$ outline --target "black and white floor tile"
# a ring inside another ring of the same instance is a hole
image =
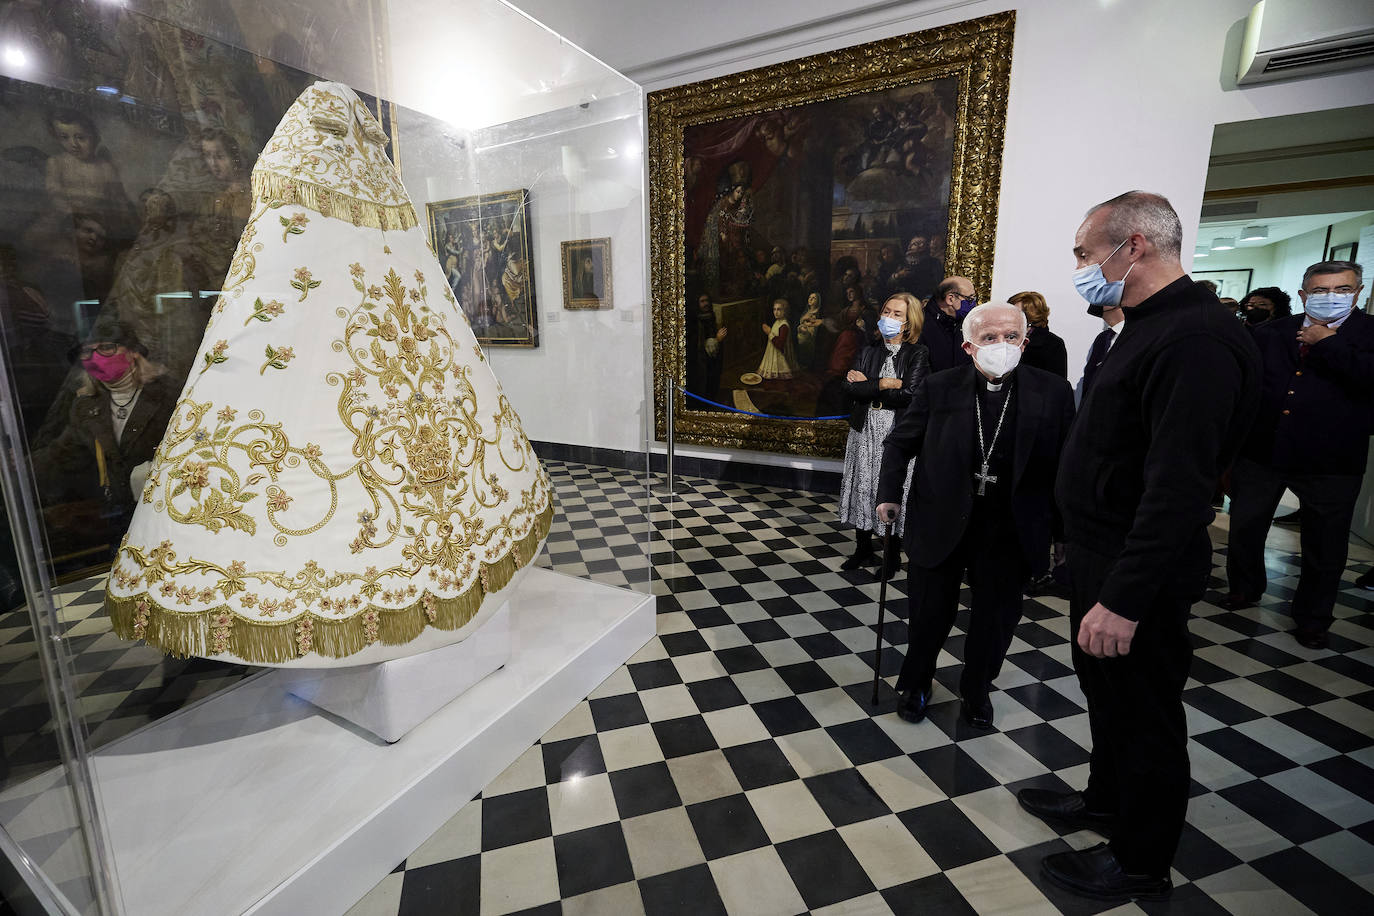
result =
[[[1098,841],[1091,832],[1061,834],[1019,810],[1014,793],[1023,786],[1081,787],[1086,775],[1088,732],[1082,697],[1069,663],[1066,601],[1053,597],[1030,598],[993,697],[997,728],[976,732],[959,721],[956,697],[965,617],[944,649],[929,721],[913,726],[896,718],[891,687],[907,640],[904,573],[889,584],[879,704],[871,706],[878,586],[870,571],[840,572],[852,536],[835,527],[834,497],[749,485],[680,478],[674,499],[647,493],[642,473],[548,461],[561,505],[541,564],[615,585],[652,589],[658,596],[658,634],[354,907],[348,916],[537,913],[595,914],[1096,913],[1113,908],[1067,896],[1039,878],[1039,860],[1047,853]],[[1270,539],[1271,588],[1260,607],[1234,614],[1201,602],[1192,621],[1196,655],[1187,695],[1194,791],[1169,903],[1119,906],[1113,912],[1343,914],[1374,910],[1374,611],[1374,594],[1352,586],[1374,552],[1355,544],[1329,651],[1304,650],[1288,636],[1283,607],[1297,576],[1296,533],[1276,525]],[[247,669],[196,660],[174,661],[112,637],[92,581],[67,587],[63,615],[92,744],[100,744],[243,677]],[[56,757],[26,618],[0,617],[0,727],[11,777],[50,766]],[[1213,533],[1224,564],[1225,515]]]
[[[1082,787],[1088,758],[1086,713],[1069,661],[1066,601],[1054,597],[1030,598],[993,698],[997,728],[975,732],[960,721],[955,695],[963,640],[959,629],[946,646],[930,718],[918,726],[896,719],[891,688],[906,643],[904,574],[889,586],[880,703],[871,707],[878,587],[870,572],[839,572],[851,536],[836,529],[833,497],[688,478],[672,501],[654,497],[653,587],[659,601],[658,636],[578,706],[351,910],[349,916],[415,916],[419,914],[865,914],[1030,912],[1095,913],[1113,908],[1068,896],[1040,879],[1039,860],[1050,852],[1098,842],[1087,832],[1061,834],[1019,810],[1014,793],[1023,786]],[[1275,527],[1268,559],[1275,580],[1261,607],[1233,614],[1204,602],[1195,609],[1196,660],[1187,692],[1194,784],[1188,824],[1175,864],[1175,891],[1169,903],[1119,906],[1114,912],[1346,914],[1374,909],[1374,616],[1374,594],[1346,588],[1328,651],[1304,650],[1289,637],[1282,607],[1297,574],[1295,533]],[[644,484],[632,474],[570,466],[579,499],[604,523],[619,486],[631,491],[619,506],[633,511]],[[635,556],[610,544],[598,551],[571,533],[550,543],[550,555],[586,551],[586,575],[615,575],[608,561]],[[1374,552],[1353,545],[1349,580],[1368,567]],[[1226,542],[1222,515],[1214,541]]]

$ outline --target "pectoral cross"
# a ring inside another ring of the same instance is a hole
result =
[[[974,474],[974,478],[978,481],[977,495],[981,496],[985,494],[986,486],[989,482],[994,484],[998,482],[998,477],[989,473],[989,464],[985,461],[982,466],[981,471]]]

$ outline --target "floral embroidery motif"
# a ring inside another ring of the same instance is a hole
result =
[[[133,631],[135,638],[144,638],[149,617],[150,608],[147,599],[139,599],[135,604],[135,615],[133,623]]]
[[[313,618],[305,617],[295,624],[297,651],[302,658],[307,655],[313,650]]]
[[[286,510],[294,498],[286,494],[286,492],[277,487],[269,487],[267,490],[267,504],[270,509],[277,512]]]
[[[281,370],[287,369],[287,364],[295,357],[294,348],[287,346],[276,348],[268,344],[265,348],[266,361],[260,370],[260,375],[264,374],[269,367]]]
[[[213,365],[227,361],[227,355],[228,344],[227,340],[221,339],[214,344],[211,350],[204,355],[204,365],[201,371],[202,373]]]
[[[254,303],[253,311],[249,318],[244,321],[245,327],[254,320],[268,322],[284,313],[284,304],[276,300],[271,300],[264,304],[261,298],[257,298]]]
[[[211,654],[222,654],[228,650],[234,617],[225,610],[212,616],[211,627],[211,644],[210,648]]]
[[[294,273],[294,277],[290,285],[302,293],[298,301],[304,302],[310,290],[320,287],[322,281],[314,280],[311,271],[306,267],[297,267]]]
[[[287,242],[289,236],[303,234],[306,226],[310,220],[304,213],[298,212],[289,217],[280,216],[279,221],[283,228],[282,242]]]

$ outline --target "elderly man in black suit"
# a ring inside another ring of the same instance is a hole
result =
[[[1252,606],[1266,590],[1263,548],[1272,517],[1286,487],[1300,500],[1301,572],[1291,603],[1295,640],[1311,649],[1325,648],[1341,577],[1347,561],[1349,533],[1367,459],[1369,438],[1374,429],[1374,320],[1355,307],[1363,289],[1361,265],[1352,262],[1324,261],[1307,268],[1299,294],[1306,313],[1266,322],[1253,331],[1264,364],[1260,413],[1232,473],[1232,502],[1227,567],[1230,592],[1219,603],[1232,610]]]
[[[929,702],[937,656],[954,623],[961,581],[967,572],[972,594],[970,624],[960,684],[963,719],[975,727],[991,728],[993,713],[989,695],[1020,617],[1022,585],[1044,565],[1050,549],[1053,484],[1061,450],[1073,417],[1073,394],[1065,378],[1018,364],[1025,345],[1027,322],[1021,309],[1006,303],[988,303],[975,308],[964,318],[964,349],[974,364],[931,374],[919,388],[886,440],[880,475],[877,510],[880,522],[895,521],[909,461],[919,457],[907,502],[905,544],[910,560],[912,614],[908,653],[898,681],[900,717],[914,723],[923,720]]]

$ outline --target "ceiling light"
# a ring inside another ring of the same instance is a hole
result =
[[[1261,225],[1252,225],[1244,228],[1239,238],[1242,241],[1251,241],[1266,240],[1268,237],[1268,230],[1267,226]]]
[[[28,56],[22,48],[14,45],[7,45],[4,49],[3,55],[5,63],[15,68],[24,68],[28,63]]]
[[[1208,247],[1205,245],[1197,245],[1195,248],[1194,258],[1199,258],[1208,257],[1210,253]]]
[[[1214,239],[1210,247],[1210,251],[1225,251],[1235,249],[1235,237],[1219,237]]]

